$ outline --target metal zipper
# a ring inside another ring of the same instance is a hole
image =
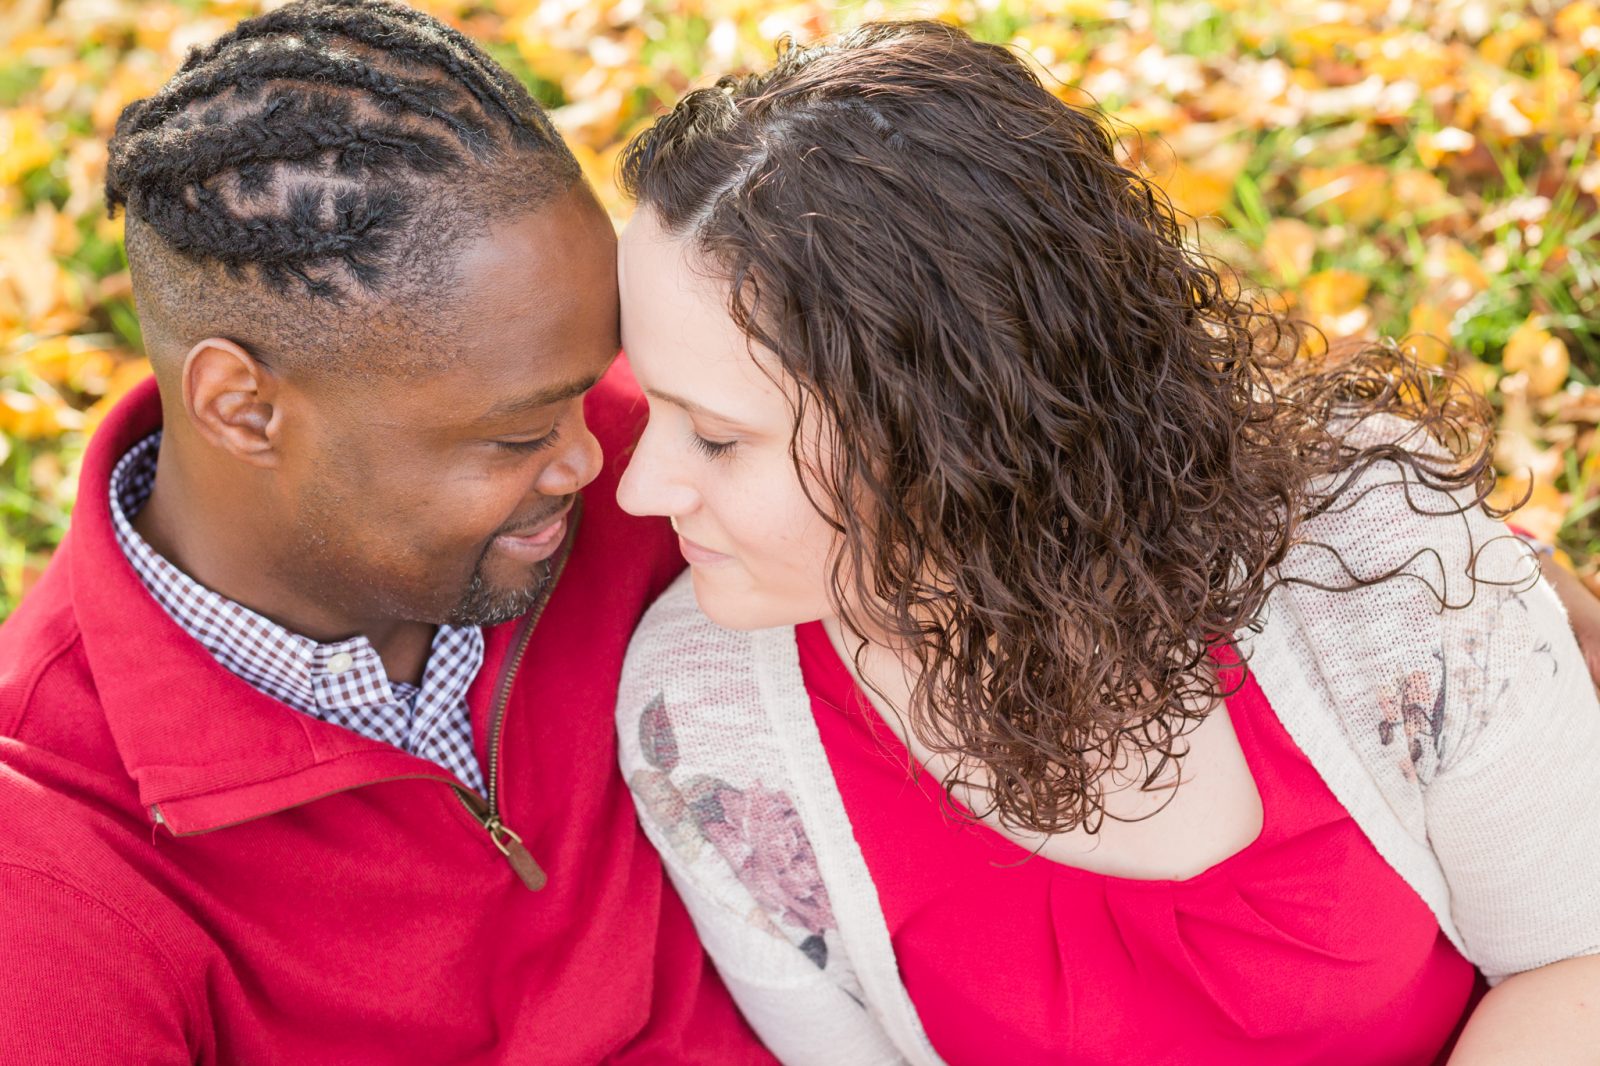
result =
[[[549,578],[542,596],[519,626],[513,651],[500,681],[490,721],[490,732],[487,746],[488,764],[486,768],[487,794],[482,812],[468,798],[479,798],[475,792],[452,785],[460,802],[487,831],[491,840],[527,888],[536,892],[547,884],[547,876],[523,843],[522,837],[503,822],[500,816],[498,778],[504,718],[512,686],[537,624],[563,571],[574,544],[582,508],[582,496],[575,500],[569,519],[569,527],[564,544],[552,560]]]

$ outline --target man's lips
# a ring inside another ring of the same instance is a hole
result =
[[[561,543],[566,531],[571,504],[545,523],[525,533],[501,533],[495,537],[495,545],[507,554],[526,562],[538,562],[549,558]]]

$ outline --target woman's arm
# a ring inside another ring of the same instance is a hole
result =
[[[1559,1066],[1600,1063],[1600,955],[1569,959],[1514,975],[1489,992],[1474,1011],[1449,1061],[1450,1066],[1487,1066],[1494,1064],[1533,1062],[1546,1066]]]
[[[1442,650],[1457,662],[1486,662],[1481,678],[1469,670],[1455,672],[1445,711],[1478,723],[1445,756],[1424,791],[1428,840],[1450,886],[1450,910],[1469,956],[1496,986],[1475,1011],[1453,1062],[1600,1062],[1600,777],[1600,708],[1592,679],[1549,583],[1502,593],[1483,587],[1475,604],[1453,615],[1468,632]],[[1565,1050],[1588,1052],[1589,1059],[1561,1057]]]
[[[1574,574],[1547,556],[1541,560],[1541,569],[1545,579],[1556,592],[1567,613],[1568,619],[1583,654],[1592,680],[1600,686],[1600,600]]]

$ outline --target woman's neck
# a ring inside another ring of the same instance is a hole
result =
[[[1183,760],[1184,802],[1170,805],[1178,776],[1176,766],[1151,788],[1142,788],[1148,765],[1138,757],[1111,764],[1102,780],[1109,820],[1092,834],[1081,827],[1054,834],[1043,834],[1000,825],[986,804],[987,771],[982,765],[962,765],[958,755],[930,751],[910,725],[916,712],[911,698],[921,671],[914,654],[865,638],[834,617],[821,620],[833,647],[884,724],[895,734],[916,761],[941,783],[959,770],[950,796],[1001,836],[1052,861],[1125,877],[1160,878],[1188,876],[1241,848],[1260,831],[1262,812],[1259,796],[1225,710],[1185,737],[1191,756]],[[1207,771],[1198,790],[1186,780],[1201,766]]]

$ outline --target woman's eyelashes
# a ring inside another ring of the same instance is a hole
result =
[[[736,446],[737,441],[716,441],[710,440],[696,433],[691,433],[691,441],[694,447],[708,458],[714,460],[728,457]]]

